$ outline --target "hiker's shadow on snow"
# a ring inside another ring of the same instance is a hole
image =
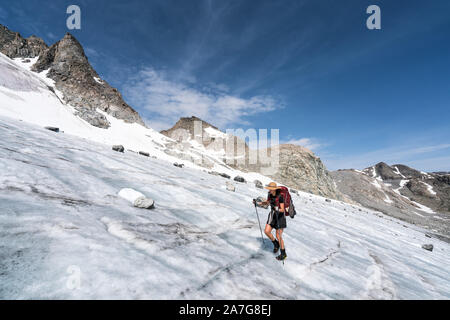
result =
[[[260,250],[265,252],[269,252],[272,253],[273,251],[273,244],[268,239],[264,239],[264,242],[262,242],[261,238],[256,238],[257,242],[258,240],[260,244]]]

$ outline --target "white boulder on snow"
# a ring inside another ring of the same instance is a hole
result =
[[[135,207],[146,209],[150,209],[154,208],[154,202],[153,200],[148,198],[143,194],[140,192],[130,188],[123,188],[125,189],[121,189],[118,195],[122,198],[130,202]]]
[[[142,193],[133,189],[129,188],[124,188],[123,190],[122,188],[118,194],[120,197],[132,203],[134,203],[137,199],[141,197],[145,197]]]

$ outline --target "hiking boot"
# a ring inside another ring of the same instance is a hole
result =
[[[277,253],[280,247],[280,245],[278,241],[276,240],[274,240],[273,243],[274,247],[273,252],[276,253]]]
[[[278,259],[276,260],[282,261],[286,259],[287,257],[285,250],[281,249],[281,254],[275,258]]]

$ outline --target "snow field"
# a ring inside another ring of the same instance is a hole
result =
[[[289,219],[284,235],[288,258],[284,265],[275,260],[268,239],[262,244],[252,199],[266,193],[250,184],[235,183],[236,193],[226,191],[224,178],[214,176],[195,168],[177,168],[167,161],[143,157],[128,151],[124,154],[113,152],[108,145],[99,144],[64,133],[57,134],[23,122],[2,117],[0,121],[0,199],[0,297],[13,299],[34,298],[53,299],[276,299],[450,299],[449,245],[438,240],[426,238],[424,230],[372,211],[336,201],[326,202],[324,198],[301,192],[293,197],[298,213],[295,219]],[[149,211],[135,208],[117,193],[124,188],[131,188],[156,201],[156,209]],[[75,265],[81,272],[80,288],[71,290],[68,285],[71,275],[68,271]],[[433,253],[420,248],[425,243],[434,243]],[[258,208],[261,221],[266,222],[268,211]]]

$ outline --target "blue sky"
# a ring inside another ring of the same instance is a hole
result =
[[[450,170],[450,18],[450,1],[373,1],[357,0],[335,1],[330,0],[290,1],[207,0],[93,1],[3,0],[0,4],[0,23],[27,37],[32,34],[42,37],[48,44],[54,43],[68,31],[66,27],[66,8],[71,4],[80,5],[82,12],[82,30],[71,31],[81,42],[92,64],[102,77],[122,92],[126,101],[142,114],[149,125],[157,129],[169,128],[181,116],[196,115],[224,129],[231,128],[278,128],[283,142],[297,143],[311,148],[331,170],[342,168],[363,168],[381,161],[406,164],[425,171]],[[366,29],[366,9],[371,3],[381,7],[382,30]]]

